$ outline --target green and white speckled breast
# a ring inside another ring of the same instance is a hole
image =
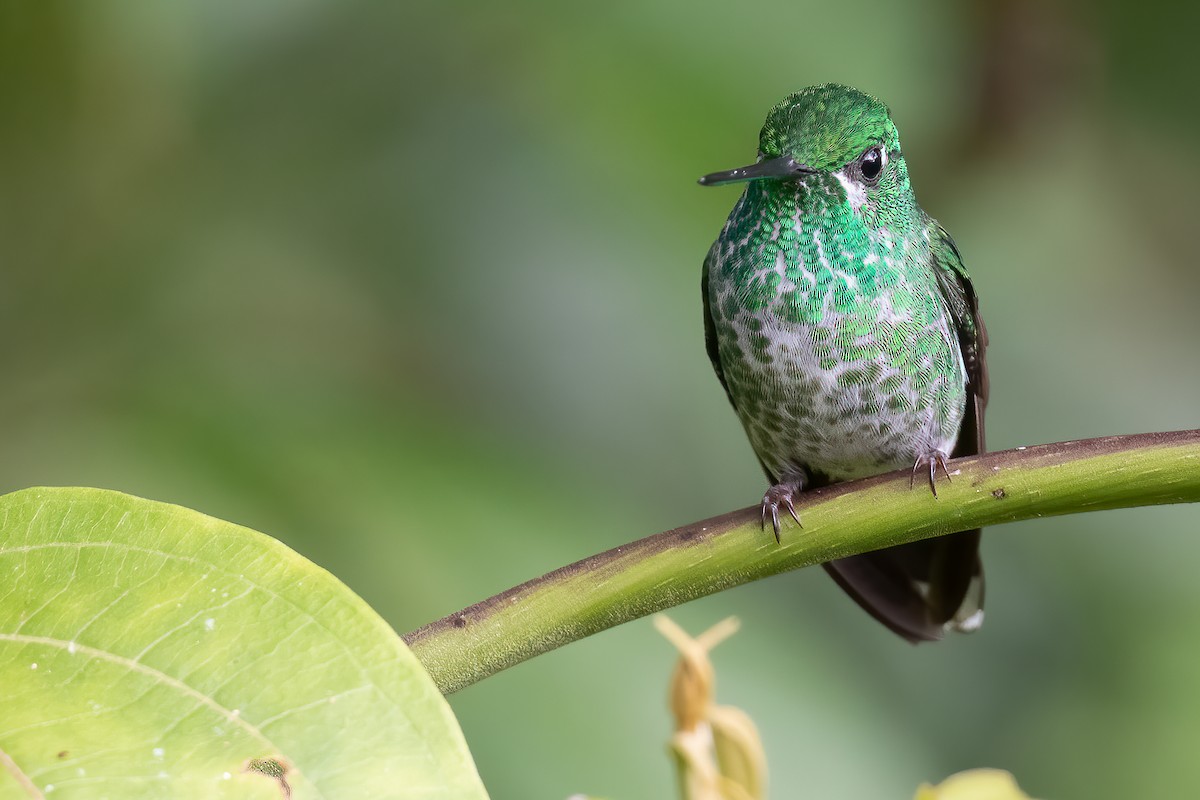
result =
[[[725,381],[756,453],[778,481],[800,479],[812,470],[836,480],[847,480],[911,465],[919,456],[952,452],[966,403],[966,379],[962,356],[930,263],[929,226],[922,214],[920,228],[900,232],[868,229],[848,204],[842,186],[825,183],[787,193],[757,194],[753,185],[736,206],[707,263],[709,302]]]

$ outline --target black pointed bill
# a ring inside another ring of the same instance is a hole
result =
[[[817,173],[815,168],[796,162],[793,158],[784,156],[762,161],[751,165],[721,172],[712,173],[701,177],[698,181],[700,185],[709,186],[768,178],[785,178]]]

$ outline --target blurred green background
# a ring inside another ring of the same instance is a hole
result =
[[[703,352],[699,266],[739,190],[698,188],[697,175],[751,161],[764,112],[785,93],[815,82],[844,81],[881,96],[894,110],[921,203],[953,233],[973,274],[991,336],[990,446],[1000,447],[1200,425],[1200,277],[1193,239],[1197,215],[1196,7],[1171,3],[771,1],[734,4],[620,0],[605,4],[196,0],[192,2],[6,4],[0,14],[0,426],[2,487],[86,483],[179,503],[271,533],[333,571],[402,632],[567,562],[648,534],[758,501],[764,481]],[[912,649],[860,612],[818,569],[782,576],[690,604],[673,615],[693,633],[734,612],[744,630],[715,653],[721,700],[745,708],[762,727],[776,797],[908,798],[918,782],[982,764],[1010,769],[1035,797],[1167,797],[1200,785],[1198,508],[1174,507],[1087,515],[1006,526],[985,535],[990,614],[980,634]],[[493,798],[560,798],[580,790],[623,800],[672,797],[664,692],[673,652],[642,620],[526,663],[451,698]]]

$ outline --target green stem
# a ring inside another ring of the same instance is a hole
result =
[[[1004,451],[951,461],[952,483],[940,482],[936,501],[921,482],[911,491],[909,472],[902,471],[808,492],[797,506],[804,528],[785,518],[781,546],[761,530],[758,507],[748,508],[649,537],[588,558],[511,589],[407,634],[404,638],[443,692],[448,694],[531,657],[636,618],[757,579],[838,558],[962,530],[1031,518],[1096,510],[1200,500],[1200,430],[1110,437]]]

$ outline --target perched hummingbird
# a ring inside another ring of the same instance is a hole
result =
[[[906,467],[925,472],[935,498],[938,469],[950,480],[945,459],[984,451],[984,411],[988,390],[984,354],[986,336],[974,291],[955,244],[943,228],[916,204],[897,131],[885,104],[846,85],[825,84],[794,93],[772,108],[761,131],[757,163],[700,178],[702,186],[748,182],[705,260],[702,284],[707,352],[771,484],[762,501],[763,527],[769,518],[778,540],[781,508],[799,521],[792,501],[804,490]],[[978,551],[979,529],[837,560],[824,565],[839,585],[880,622],[911,642],[939,639],[945,629],[972,631],[982,623],[983,575]]]

